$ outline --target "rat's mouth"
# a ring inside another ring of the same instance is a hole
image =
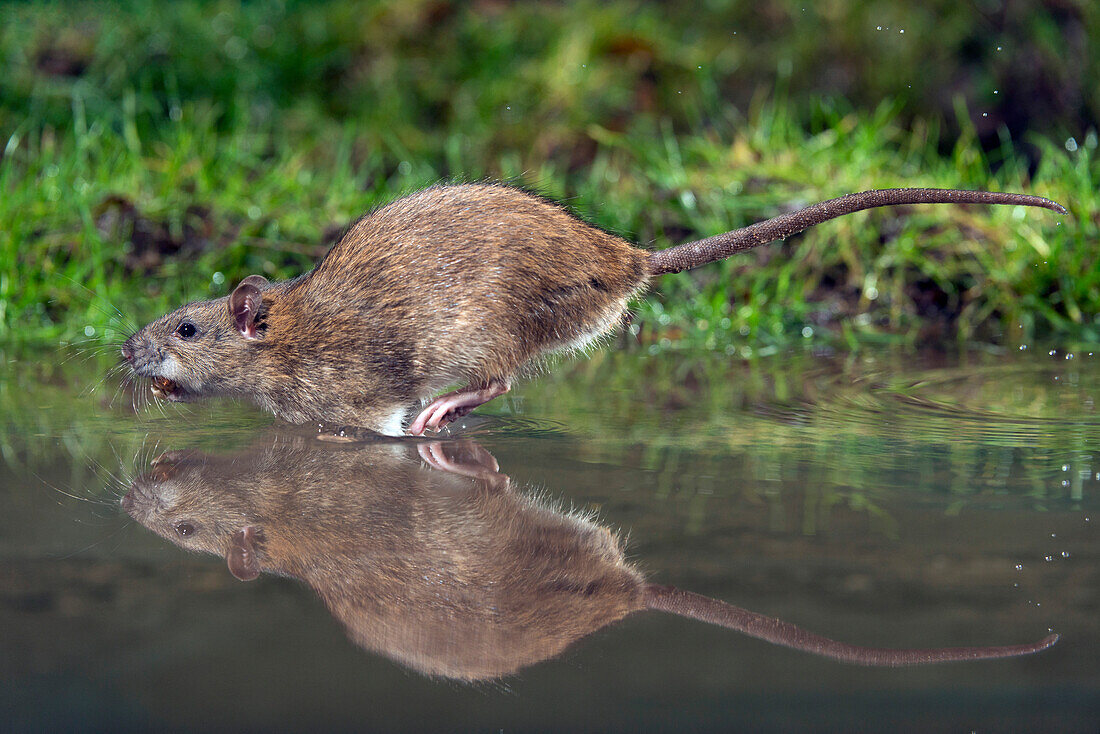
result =
[[[186,399],[186,391],[178,384],[166,378],[160,376],[152,378],[151,392],[158,398],[172,401],[182,401]]]

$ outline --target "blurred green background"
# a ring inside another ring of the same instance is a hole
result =
[[[855,348],[872,343],[1056,344],[1067,349],[1100,343],[1100,266],[1097,261],[1100,93],[1100,4],[1086,0],[947,2],[704,2],[678,5],[640,2],[516,3],[405,0],[401,2],[20,3],[0,5],[0,339],[10,343],[115,342],[130,329],[186,300],[222,295],[249,272],[285,278],[307,269],[348,222],[371,208],[437,180],[507,179],[563,201],[583,217],[645,246],[657,248],[717,233],[849,191],[904,185],[1016,190],[1047,196],[1068,206],[1070,216],[1017,208],[925,207],[857,214],[721,264],[658,281],[623,342],[645,348],[757,353],[799,345]]]

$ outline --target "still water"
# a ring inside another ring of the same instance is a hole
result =
[[[436,441],[381,441],[332,426],[287,427],[245,405],[147,406],[104,375],[111,362],[53,352],[8,354],[0,385],[0,647],[0,709],[6,729],[523,730],[667,730],[1096,731],[1100,718],[1100,561],[1095,530],[1100,521],[1100,356],[1080,354],[869,354],[857,358],[788,353],[749,363],[608,352],[546,372]],[[668,585],[776,618],[834,640],[882,649],[1032,644],[1054,631],[1062,637],[1052,648],[1024,657],[895,668],[863,667],[763,641],[719,626],[644,608],[647,583]]]

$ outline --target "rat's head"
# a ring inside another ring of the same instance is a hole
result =
[[[193,451],[169,451],[152,460],[149,471],[137,477],[121,502],[122,508],[133,518],[154,532],[188,549],[217,552],[220,542],[217,537],[244,523],[247,509],[240,499],[232,493],[221,491],[219,466],[204,454]]]
[[[149,472],[138,477],[121,501],[121,506],[132,518],[159,535],[186,549],[224,556],[231,572],[240,580],[251,580],[259,574],[263,535],[259,525],[255,524],[253,508],[247,497],[232,491],[225,491],[225,474],[222,467],[205,455],[190,451],[170,451],[152,460]]]
[[[188,304],[150,323],[129,338],[120,351],[136,375],[152,378],[154,394],[177,402],[200,396],[239,391],[243,386],[234,384],[234,378],[242,375],[253,358],[250,352],[251,342],[261,338],[263,291],[269,284],[262,276],[253,275],[244,279],[229,297]]]

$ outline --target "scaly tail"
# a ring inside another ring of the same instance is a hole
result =
[[[1042,207],[1065,215],[1066,209],[1057,203],[1041,197],[1020,194],[942,189],[903,188],[876,190],[850,194],[813,205],[799,211],[777,217],[730,232],[651,253],[648,262],[650,275],[679,272],[729,257],[733,254],[793,235],[828,220],[866,209],[905,204],[969,204],[1016,205]]]
[[[1055,633],[1035,643],[1007,646],[913,649],[870,648],[839,642],[802,629],[790,623],[753,612],[713,599],[667,586],[648,585],[645,594],[646,608],[691,618],[735,630],[756,638],[780,645],[838,660],[869,666],[889,666],[894,667],[953,661],[963,661],[1020,656],[1035,653],[1052,646],[1060,637]]]

